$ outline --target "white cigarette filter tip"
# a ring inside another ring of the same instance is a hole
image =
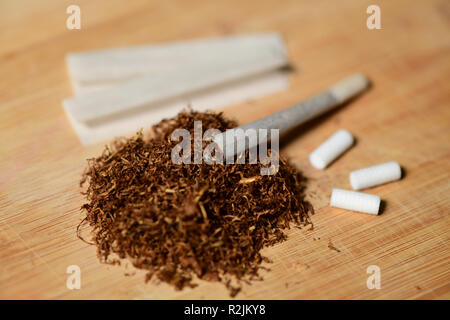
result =
[[[379,211],[381,201],[378,195],[369,194],[341,189],[333,188],[330,202],[330,206],[349,210],[354,211],[377,215]]]
[[[354,139],[350,132],[346,130],[342,129],[335,133],[310,154],[309,158],[311,165],[318,169],[324,169],[333,161],[353,145]]]
[[[347,100],[360,93],[369,87],[370,81],[362,74],[355,74],[342,80],[331,87],[330,90],[335,98],[341,103]]]
[[[401,178],[401,168],[399,164],[394,161],[389,162],[373,166],[357,170],[350,173],[350,184],[354,190],[359,190],[398,180]]]

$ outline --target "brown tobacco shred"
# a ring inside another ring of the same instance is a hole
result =
[[[339,249],[334,246],[331,240],[332,239],[329,239],[328,246],[329,249],[332,250],[333,250],[339,253],[340,252],[341,252]]]
[[[280,156],[279,171],[273,176],[260,176],[261,164],[174,164],[171,160],[171,150],[180,141],[170,141],[171,133],[178,128],[184,128],[193,132],[194,120],[202,120],[203,131],[209,128],[215,128],[223,131],[236,126],[235,122],[226,119],[220,114],[183,111],[176,118],[162,121],[152,128],[153,134],[147,138],[141,132],[132,138],[115,140],[111,148],[106,148],[101,156],[89,160],[80,185],[87,185],[84,194],[88,202],[81,207],[86,211],[86,221],[90,224],[100,260],[106,263],[117,263],[126,258],[136,267],[147,271],[146,282],[154,276],[178,289],[185,287],[194,287],[194,276],[204,280],[224,282],[233,297],[240,291],[240,282],[259,279],[258,270],[262,268],[261,263],[268,260],[259,253],[262,248],[276,244],[286,239],[283,229],[289,228],[290,223],[300,227],[311,223],[312,206],[304,200],[304,177]],[[231,285],[232,280],[239,285]]]

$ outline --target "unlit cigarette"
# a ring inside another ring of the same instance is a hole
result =
[[[309,158],[310,162],[314,167],[318,169],[322,169],[326,168],[329,164],[337,158],[349,148],[353,145],[354,139],[350,132],[346,130],[342,129],[335,133],[310,154]]]
[[[358,190],[367,188],[386,183],[397,180],[401,179],[401,168],[399,164],[394,161],[389,162],[373,166],[357,170],[350,173],[350,181],[351,185],[354,190]]]
[[[257,130],[260,129],[278,129],[280,134],[289,130],[330,110],[362,92],[368,87],[369,83],[368,79],[362,74],[355,74],[338,82],[323,92],[291,107],[266,117],[236,128],[228,130],[224,133],[215,136],[214,140],[224,153],[227,158],[242,153],[245,149],[254,147],[268,137],[258,137],[258,141],[254,140],[248,140],[246,144],[238,140],[247,139],[239,135],[233,135],[236,130],[241,129],[245,131],[249,129]],[[228,134],[236,137],[236,144],[235,140],[225,138]]]
[[[377,215],[379,213],[380,203],[381,201],[378,195],[369,194],[358,192],[345,190],[341,189],[333,188],[330,202],[330,206],[349,210]]]

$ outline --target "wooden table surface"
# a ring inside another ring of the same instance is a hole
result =
[[[80,144],[61,106],[62,99],[72,95],[64,60],[65,54],[72,51],[162,42],[225,35],[271,31],[283,33],[294,71],[290,74],[290,90],[226,108],[225,113],[243,123],[282,109],[311,95],[353,72],[364,72],[374,83],[370,91],[351,103],[295,132],[284,143],[284,151],[308,178],[308,197],[316,209],[314,231],[290,230],[288,241],[263,251],[272,260],[271,271],[263,273],[265,280],[244,288],[237,298],[310,299],[425,299],[450,298],[449,220],[450,122],[450,1],[276,1],[98,1],[34,1],[2,0],[0,7],[0,298],[76,299],[85,298],[166,299],[229,298],[222,284],[198,281],[198,288],[175,291],[166,284],[144,283],[144,273],[127,264],[117,267],[100,264],[94,248],[76,238],[75,228],[83,216],[79,209],[83,202],[78,183],[87,158],[98,155],[103,148],[103,142],[86,148]],[[371,193],[379,194],[387,203],[381,216],[366,215],[328,207],[331,187],[350,188],[348,174],[351,170],[396,159],[407,173],[401,181],[370,189]],[[357,145],[325,171],[314,170],[308,163],[308,154],[338,128],[346,128],[357,137]],[[81,8],[81,30],[66,30],[66,6],[77,3]],[[69,290],[66,286],[66,267],[77,264],[81,269],[81,290]],[[366,8],[374,2],[381,7],[381,30],[368,30]],[[371,265],[379,266],[381,273],[381,290],[368,290],[366,268]],[[330,240],[340,252],[327,248]]]

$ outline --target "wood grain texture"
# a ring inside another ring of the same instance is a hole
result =
[[[83,202],[78,183],[87,159],[102,152],[103,143],[82,148],[63,111],[61,101],[72,94],[64,63],[64,54],[74,51],[265,31],[279,31],[284,35],[293,67],[290,90],[227,108],[226,113],[244,123],[280,110],[313,94],[353,72],[363,72],[372,79],[373,87],[360,98],[290,134],[284,141],[284,151],[309,179],[308,196],[316,209],[314,231],[292,229],[286,242],[263,251],[272,260],[271,271],[263,274],[265,280],[246,287],[238,298],[311,299],[393,299],[450,299],[449,245],[450,99],[450,6],[448,1],[380,1],[382,29],[370,31],[366,27],[366,9],[373,1],[122,1],[29,1],[3,0],[0,6],[0,298],[76,299],[83,298],[135,298],[140,299],[229,298],[222,284],[201,282],[197,288],[177,291],[165,284],[144,283],[143,273],[139,271],[128,277],[123,273],[134,272],[131,266],[113,267],[98,263],[94,248],[76,239],[75,228],[82,218],[79,208]],[[331,187],[351,188],[347,177],[351,170],[396,159],[404,167],[406,176],[399,181],[369,190],[385,199],[385,211],[378,217],[328,207]],[[357,145],[325,171],[314,170],[308,163],[308,154],[338,128],[346,128],[357,137]],[[68,31],[65,26],[67,5],[80,4],[82,15],[82,30]],[[66,268],[73,264],[80,266],[82,273],[82,290],[68,290]],[[381,290],[367,290],[366,267],[377,264],[381,269]],[[327,248],[330,239],[339,252]]]

